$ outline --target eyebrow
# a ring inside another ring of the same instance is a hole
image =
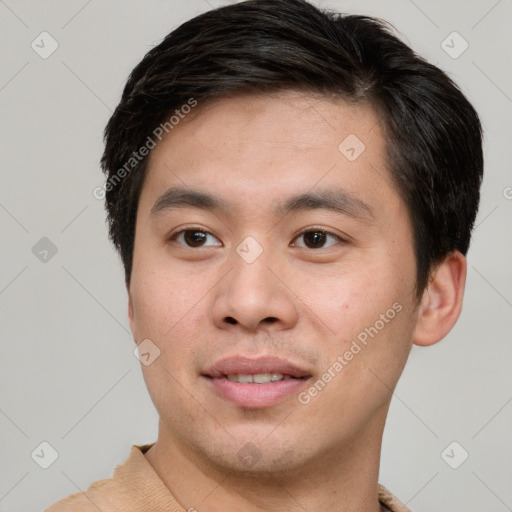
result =
[[[370,207],[360,199],[345,190],[338,188],[331,188],[314,191],[310,191],[290,197],[274,205],[271,212],[277,217],[282,217],[291,212],[305,211],[319,209],[331,210],[356,219],[367,220],[374,217]],[[166,210],[179,209],[190,207],[206,210],[217,211],[223,213],[232,213],[233,207],[227,202],[221,198],[199,190],[193,190],[180,186],[168,189],[157,199],[151,210],[151,214],[157,214]]]
[[[373,217],[370,207],[360,199],[345,190],[338,188],[331,188],[314,191],[309,191],[286,199],[284,203],[280,204],[273,210],[275,215],[280,217],[292,212],[322,209],[333,211],[355,219],[368,220]]]
[[[207,193],[182,187],[173,187],[164,192],[157,200],[151,210],[151,214],[156,214],[165,210],[189,207],[193,207],[206,210],[216,210],[226,212],[231,210],[230,206],[220,198]]]

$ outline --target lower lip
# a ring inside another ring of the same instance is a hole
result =
[[[240,383],[228,380],[227,378],[222,377],[220,378],[207,378],[213,387],[216,393],[240,407],[245,408],[262,408],[274,406],[293,394],[297,394],[301,388],[305,386],[307,379],[290,379],[262,384],[254,384]]]

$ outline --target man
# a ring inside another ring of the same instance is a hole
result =
[[[326,14],[302,0],[258,0],[210,11],[182,25],[151,50],[133,71],[105,133],[106,147],[102,162],[107,178],[105,188],[111,238],[120,252],[125,269],[131,330],[139,350],[145,382],[160,417],[158,440],[152,445],[134,446],[127,461],[116,468],[114,476],[51,506],[50,512],[73,510],[304,511],[368,512],[409,510],[378,482],[381,441],[390,400],[413,344],[425,346],[439,342],[455,324],[461,309],[470,236],[478,205],[483,163],[480,122],[473,108],[444,72],[420,59],[375,18]]]

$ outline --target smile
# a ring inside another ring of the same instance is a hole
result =
[[[249,374],[232,374],[225,377],[232,382],[244,383],[263,384],[273,382],[277,382],[283,380],[288,380],[294,378],[289,375],[285,375],[278,373],[262,373],[253,375]]]
[[[253,409],[273,407],[286,399],[300,392],[312,374],[304,365],[294,363],[288,360],[275,357],[259,357],[253,358],[236,356],[223,359],[214,364],[200,375],[205,378],[210,390],[214,395],[238,407]]]

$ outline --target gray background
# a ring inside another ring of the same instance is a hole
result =
[[[128,73],[151,47],[184,20],[225,2],[210,0],[173,0],[140,2],[121,0],[32,1],[0,0],[1,75],[0,84],[2,178],[0,190],[1,255],[0,274],[1,340],[0,375],[0,511],[39,511],[66,495],[86,489],[91,482],[111,475],[115,465],[126,460],[131,445],[155,441],[158,418],[145,388],[126,317],[127,303],[120,261],[108,241],[102,202],[93,197],[92,190],[103,183],[98,164],[102,149],[102,130],[119,98]],[[429,2],[425,0],[357,1],[319,1],[322,6],[344,11],[376,15],[391,21],[413,48],[452,75],[480,112],[485,130],[486,171],[481,206],[470,254],[466,297],[461,318],[444,342],[429,348],[415,348],[393,399],[384,439],[380,481],[416,511],[469,511],[504,512],[512,509],[512,436],[512,388],[510,384],[512,297],[510,215],[512,206],[511,143],[511,45],[512,0],[498,0]],[[41,52],[51,50],[51,41],[38,36],[47,30],[60,46],[45,60],[30,47],[33,40]],[[457,54],[465,44],[457,36],[445,39],[456,30],[470,46],[456,59],[446,53],[446,44]],[[52,461],[44,440],[54,447],[59,456],[46,470],[39,466]],[[462,462],[465,449],[470,456],[457,470],[449,466]],[[46,237],[58,248],[55,255],[42,237]]]

